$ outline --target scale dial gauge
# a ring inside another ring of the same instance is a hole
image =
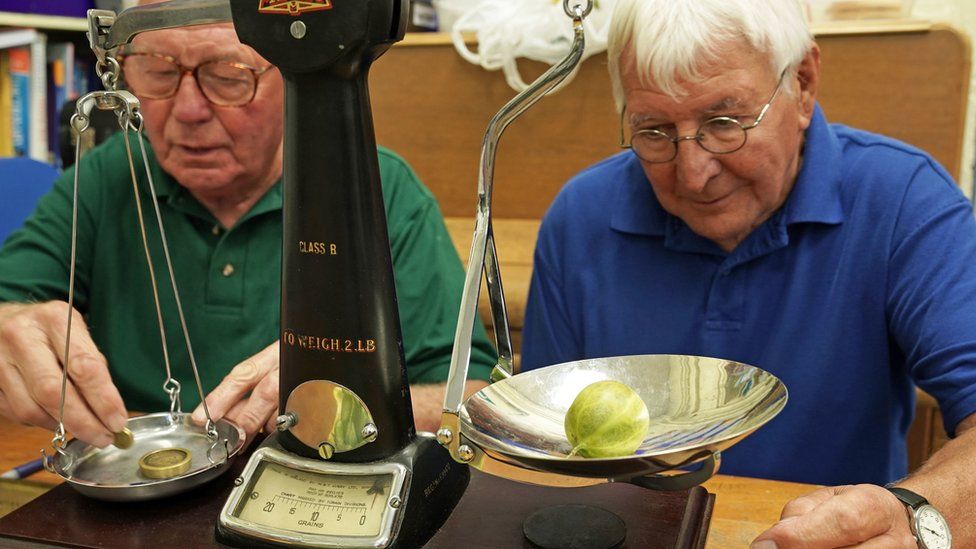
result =
[[[390,538],[400,504],[400,497],[405,469],[394,463],[363,465],[330,463],[293,456],[265,447],[255,453],[241,477],[242,481],[234,490],[220,517],[222,525],[247,536],[286,544],[299,544],[323,547],[383,546],[383,540]]]
[[[321,533],[342,536],[359,536],[374,537],[379,534],[382,519],[385,514],[393,475],[364,475],[334,476],[287,468],[277,463],[265,461],[261,463],[256,473],[257,479],[235,512],[235,516],[247,521],[280,529],[316,534]]]

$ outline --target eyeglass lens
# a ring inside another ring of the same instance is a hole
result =
[[[255,76],[250,70],[225,62],[215,61],[199,65],[194,71],[194,75],[201,90],[208,100],[217,105],[228,106],[242,105],[248,103],[253,96],[256,85]],[[165,99],[173,96],[178,88],[183,71],[177,64],[165,58],[152,55],[132,55],[125,58],[124,71],[126,82],[132,91],[151,99]]]
[[[703,148],[710,152],[718,154],[733,152],[743,146],[747,138],[746,131],[740,123],[731,118],[719,117],[707,121],[699,128],[696,139]],[[632,137],[632,147],[639,157],[647,161],[654,162],[668,161],[676,155],[678,143],[674,141],[677,137],[658,130],[636,132]]]

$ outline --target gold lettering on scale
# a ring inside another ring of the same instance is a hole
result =
[[[338,353],[371,353],[376,352],[376,340],[371,338],[341,338],[302,334],[296,332],[292,330],[283,330],[281,338],[281,342],[286,345],[314,351]]]
[[[277,14],[286,14],[294,16],[308,12],[328,9],[332,8],[331,0],[260,0],[258,10],[260,13]]]
[[[303,254],[328,255],[334,256],[338,254],[337,249],[337,245],[334,243],[329,243],[318,241],[308,241],[300,240],[298,243],[299,252]]]

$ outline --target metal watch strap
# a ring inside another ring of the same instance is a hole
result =
[[[885,487],[896,496],[901,501],[913,509],[918,509],[920,506],[928,504],[927,499],[916,493],[910,490],[898,487],[890,486]]]

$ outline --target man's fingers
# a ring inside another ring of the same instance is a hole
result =
[[[278,407],[278,372],[276,368],[257,384],[250,397],[238,403],[225,417],[239,425],[247,434],[249,439],[264,426],[272,422]]]
[[[49,366],[57,359],[52,355],[46,359],[41,359],[38,364],[26,369],[21,363],[17,365],[26,386],[25,394],[44,410],[49,417],[55,420],[61,417],[66,429],[78,438],[100,448],[112,443],[111,429],[98,417],[94,413],[70,379],[65,383],[60,366],[53,368]],[[61,406],[62,383],[64,386],[64,410],[62,419]],[[36,353],[34,357],[40,357],[41,353]]]
[[[835,488],[836,494],[805,514],[792,516],[780,521],[757,538],[756,542],[767,540],[774,541],[779,549],[801,548],[808,549],[827,549],[856,545],[886,534],[893,526],[892,518],[888,510],[885,489],[876,486],[860,485],[853,487]]]
[[[207,404],[211,418],[215,420],[223,417],[250,392],[272,371],[277,372],[278,364],[278,345],[277,340],[260,352],[234,367],[231,371],[221,382],[206,398]],[[192,418],[195,423],[202,424],[207,419],[201,404],[193,413]],[[274,392],[278,393],[276,384]]]
[[[81,351],[76,354],[73,349],[68,362],[69,377],[81,400],[88,404],[100,422],[112,432],[120,432],[125,426],[128,419],[125,406],[120,394],[111,379],[106,361],[102,355],[96,351],[95,354]]]
[[[3,411],[5,415],[21,423],[38,426],[53,431],[57,425],[56,420],[52,417],[30,397],[28,390],[21,377],[19,370],[10,366],[0,364],[0,386],[4,391],[4,407]]]
[[[77,391],[74,387],[69,386],[65,405],[64,422],[67,431],[74,435],[75,437],[100,448],[104,448],[114,442],[114,436],[112,431],[105,427],[88,406],[80,397]]]
[[[796,498],[785,505],[781,514],[781,519],[807,514],[823,503],[836,495],[838,487],[825,487]]]
[[[21,307],[18,315],[5,318],[0,331],[0,353],[4,357],[0,369],[0,387],[3,387],[16,417],[22,421],[51,428],[61,416],[62,368],[61,358],[64,352],[68,307],[63,301]],[[113,399],[107,395],[116,394],[114,401],[121,410],[121,428],[125,423],[125,411],[117,392],[108,375],[107,366],[91,340],[81,315],[73,310],[72,325],[72,342],[69,357],[81,355],[79,372],[69,376],[88,384],[104,385],[94,395],[79,394],[70,378],[65,387],[64,422],[76,437],[101,447],[111,442],[109,423],[119,423],[119,418],[107,411],[104,418],[96,416],[86,402],[87,397],[102,410],[111,410]]]
[[[0,416],[6,417],[11,419],[15,418],[13,411],[8,402],[5,395],[0,388]]]
[[[65,389],[65,398],[63,420],[66,430],[77,438],[101,448],[113,443],[112,433],[95,415],[69,380]],[[61,376],[52,376],[46,375],[31,380],[32,386],[31,390],[38,402],[47,402],[56,394],[54,407],[47,410],[48,415],[56,419],[61,415],[60,408]]]
[[[40,373],[28,380],[22,379],[19,368],[0,368],[0,386],[4,387],[6,399],[13,416],[21,422],[53,430],[57,428],[60,411],[61,375],[52,372]],[[112,436],[81,399],[77,391],[69,381],[65,392],[64,423],[67,431],[84,441],[103,448],[112,442]]]
[[[46,372],[61,372],[60,362],[52,352],[50,342],[36,318],[25,314],[6,318],[0,328],[0,386],[5,392],[13,407],[15,415],[20,421],[40,425],[57,402],[37,402],[31,388],[31,376]]]
[[[81,314],[74,310],[72,314],[71,338],[67,366],[69,377],[83,402],[87,403],[99,422],[112,432],[120,432],[125,426],[128,418],[123,401],[111,378],[106,360],[93,341]],[[65,314],[67,304],[57,304],[65,306],[52,307],[44,313],[51,316],[48,322],[42,323],[47,329],[47,339],[52,342],[52,353],[58,357],[63,357],[67,327]]]
[[[277,419],[278,413],[272,413],[268,418],[264,426],[265,433],[270,433],[274,432],[277,428]]]
[[[241,401],[244,397],[260,379],[260,372],[257,364],[253,360],[249,359],[234,367],[230,373],[206,396],[206,404],[211,418],[215,420],[224,417],[235,404]],[[192,416],[193,421],[200,423],[206,421],[206,415],[202,404],[197,407]]]
[[[247,441],[253,440],[256,434],[267,420],[259,420],[256,414],[248,408],[248,400],[239,401],[226,415],[225,419],[231,421],[244,430]]]

